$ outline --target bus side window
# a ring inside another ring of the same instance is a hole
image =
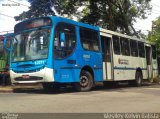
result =
[[[138,56],[138,52],[137,41],[131,40],[130,41],[131,54],[132,56],[137,57]]]
[[[114,53],[118,55],[120,55],[120,48],[119,37],[117,36],[113,36],[113,43]]]
[[[138,49],[139,57],[145,57],[145,56],[144,43],[140,42],[138,42]]]
[[[157,51],[155,45],[152,45],[152,55],[153,59],[156,59],[157,57]]]
[[[129,41],[128,39],[122,37],[120,38],[121,44],[121,51],[122,55],[129,56],[130,56],[130,52]]]
[[[96,31],[85,28],[80,28],[80,38],[82,46],[85,50],[95,51],[99,51],[100,49],[99,39],[98,36],[98,32]]]

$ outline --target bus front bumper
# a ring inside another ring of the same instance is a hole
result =
[[[45,66],[45,68],[39,71],[28,73],[15,73],[14,71],[10,70],[10,74],[11,82],[14,83],[35,83],[50,82],[54,82],[54,70],[50,68],[46,68]]]

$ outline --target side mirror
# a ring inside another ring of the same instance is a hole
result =
[[[65,39],[66,41],[65,37],[65,33],[61,32],[63,33],[60,33],[60,37],[61,47],[64,47]]]

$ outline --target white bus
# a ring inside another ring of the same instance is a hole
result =
[[[152,81],[153,78],[157,78],[158,76],[158,70],[157,57],[156,48],[154,44],[147,41],[143,39],[139,39],[122,34],[108,30],[104,29],[100,29],[100,34],[102,47],[103,59],[103,77],[104,81],[125,81],[125,80],[129,81],[129,83],[139,86],[142,84],[142,81]]]

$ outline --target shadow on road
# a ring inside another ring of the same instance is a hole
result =
[[[18,88],[14,88],[13,91],[15,93],[22,93],[37,94],[58,94],[69,93],[73,93],[77,92],[78,93],[74,88],[70,86],[68,87],[63,87],[59,89],[61,90],[57,91],[47,91],[43,90],[43,88],[39,86],[40,87],[32,86],[34,87],[24,88],[26,87],[22,88],[24,87]],[[115,85],[102,86],[104,85],[99,85],[93,88],[89,93],[91,92],[92,93],[96,91],[96,92],[99,91],[105,91],[109,92],[113,91],[122,92],[126,91],[123,89],[137,88],[135,89],[140,88],[147,88],[145,87],[150,88],[151,86],[151,88],[156,86],[157,87],[157,84],[160,88],[160,84],[159,86],[158,84],[144,83],[141,87],[137,87],[128,85],[128,83],[119,83]]]

